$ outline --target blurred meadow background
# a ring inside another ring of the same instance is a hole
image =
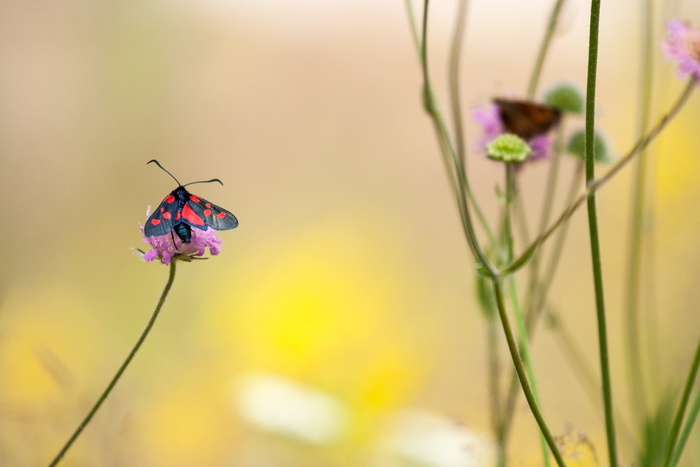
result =
[[[167,277],[167,267],[134,257],[146,211],[176,187],[173,180],[147,161],[156,158],[183,183],[219,177],[225,184],[196,185],[190,190],[237,214],[240,227],[220,234],[225,246],[218,257],[179,266],[173,290],[153,331],[109,399],[64,460],[66,466],[165,466],[452,467],[489,465],[490,434],[484,320],[475,301],[473,260],[467,248],[430,122],[422,110],[420,70],[403,2],[360,0],[178,0],[23,2],[0,1],[0,149],[4,259],[0,266],[0,466],[46,466],[78,424],[126,356],[149,317]],[[698,271],[700,107],[697,95],[650,150],[654,194],[651,248],[645,252],[643,311],[653,333],[657,394],[684,380],[700,328]],[[548,1],[471,1],[464,58],[463,101],[465,113],[499,95],[522,97],[552,3]],[[634,141],[639,95],[640,22],[637,1],[602,2],[597,128],[606,134],[611,155],[622,156]],[[557,436],[584,432],[604,466],[606,452],[602,414],[552,335],[543,328],[532,348],[545,417]],[[616,405],[628,411],[622,336],[623,278],[629,229],[629,168],[601,191],[598,197]],[[589,249],[583,209],[573,217],[566,249],[550,299],[592,366],[598,357]],[[563,81],[585,88],[589,2],[570,1],[540,81],[542,90]],[[431,64],[438,95],[445,101],[446,63],[456,1],[435,0],[431,9]],[[500,167],[472,150],[469,161],[474,189],[493,221],[497,219]],[[541,460],[536,426],[521,396],[512,444],[513,465],[537,465]],[[683,85],[658,51],[655,55],[653,122],[666,110]],[[659,2],[655,23],[658,44],[667,18],[679,17],[700,25],[700,7],[694,2]],[[541,203],[546,162],[527,167],[522,177],[527,209],[535,212]],[[700,441],[694,434],[683,465],[700,465]],[[622,434],[622,461],[632,463],[633,441]],[[569,186],[574,160],[565,159],[561,190]],[[597,465],[590,451],[570,465]],[[467,126],[470,149],[479,133],[470,118]]]

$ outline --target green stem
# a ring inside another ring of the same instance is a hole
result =
[[[683,419],[689,398],[697,376],[698,370],[700,366],[700,341],[699,339],[696,351],[695,356],[690,368],[683,393],[677,410],[667,444],[664,466],[669,466],[673,451],[677,447],[676,443],[678,435]]]
[[[154,324],[170,290],[174,280],[177,260],[173,260],[170,264],[169,277],[158,302],[149,321],[132,349],[102,394],[72,435],[49,465],[51,467],[57,465],[91,420],[106,399],[137,352],[146,338]]]
[[[494,279],[492,283],[494,296],[511,357],[524,394],[533,415],[539,427],[540,431],[544,437],[559,467],[565,467],[564,461],[553,437],[545,422],[531,387],[524,364],[520,356],[505,307],[501,279]]]
[[[527,99],[533,99],[535,94],[548,49],[556,27],[558,19],[564,0],[557,0],[552,10],[546,31],[540,47],[533,71],[530,78],[527,91]]]
[[[618,466],[616,440],[608,350],[607,331],[600,246],[595,193],[591,192],[587,199],[589,231],[598,329],[599,349],[602,391],[604,405],[606,433],[608,446],[609,466],[614,467]],[[587,185],[593,182],[595,178],[595,134],[594,121],[599,32],[600,8],[600,0],[592,0],[590,20],[590,25],[586,105],[585,146],[586,178]]]
[[[640,323],[640,289],[642,265],[642,249],[644,226],[646,222],[647,198],[645,191],[648,161],[646,151],[641,151],[636,163],[632,192],[632,206],[631,227],[626,276],[627,280],[624,306],[628,371],[629,379],[629,398],[631,413],[635,416],[634,420],[639,427],[643,426],[648,414],[646,391],[647,387],[642,368],[642,349],[640,343],[641,334]],[[649,125],[652,87],[652,21],[653,9],[651,0],[642,0],[642,41],[640,100],[640,109],[638,123],[638,137],[642,136]]]
[[[625,156],[620,159],[600,178],[589,183],[586,190],[569,205],[552,224],[547,230],[542,233],[526,248],[524,252],[507,267],[503,269],[501,275],[513,273],[526,264],[528,258],[532,256],[533,252],[573,215],[580,206],[594,193],[600,189],[608,182],[642,150],[648,146],[673,119],[687,101],[697,85],[695,77],[691,77],[683,91],[671,110],[664,116],[657,123],[644,137],[639,139]]]
[[[696,395],[695,399],[682,433],[674,450],[668,467],[675,467],[678,463],[688,438],[691,433],[700,411],[700,391]]]

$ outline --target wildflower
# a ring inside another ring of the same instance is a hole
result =
[[[688,23],[675,19],[670,21],[667,26],[668,40],[662,43],[662,47],[668,60],[678,62],[679,66],[678,74],[682,76],[693,75],[700,83],[700,30],[691,28]]]
[[[203,256],[208,247],[211,255],[218,255],[220,251],[222,240],[216,236],[217,230],[209,227],[205,230],[201,230],[197,228],[191,229],[191,238],[189,243],[183,243],[181,239],[172,232],[165,235],[149,237],[144,234],[144,227],[140,226],[141,233],[144,237],[142,241],[149,244],[152,249],[142,255],[147,262],[151,262],[159,257],[162,263],[168,265],[174,259],[178,259],[188,261]],[[147,211],[147,218],[150,214],[150,206]]]
[[[477,142],[478,148],[484,152],[488,144],[499,136],[508,132],[502,119],[498,104],[492,103],[474,110],[473,116],[477,123],[482,127],[483,135]],[[528,138],[524,138],[532,151],[527,160],[532,161],[542,159],[547,157],[552,147],[553,141],[548,133],[543,133]]]

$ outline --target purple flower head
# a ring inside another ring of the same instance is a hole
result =
[[[477,123],[482,127],[483,132],[482,137],[477,140],[477,150],[485,152],[487,144],[495,139],[501,134],[506,133],[504,124],[501,119],[499,108],[496,104],[491,103],[473,110],[473,117]],[[548,156],[552,146],[552,139],[548,132],[526,140],[532,151],[526,162],[543,159]]]
[[[216,230],[209,227],[204,231],[193,227],[190,243],[183,243],[181,239],[172,232],[162,236],[148,237],[144,235],[144,227],[140,226],[141,233],[144,237],[142,241],[149,244],[152,249],[143,254],[143,258],[149,263],[158,258],[162,263],[168,265],[173,259],[178,260],[190,261],[194,258],[202,257],[208,247],[211,255],[218,255],[220,251],[222,240],[216,236]],[[150,205],[145,216],[150,217]]]
[[[678,72],[680,76],[693,75],[700,84],[700,30],[691,28],[688,23],[675,19],[670,21],[667,26],[668,40],[662,42],[662,47],[668,60],[678,62],[679,66]]]

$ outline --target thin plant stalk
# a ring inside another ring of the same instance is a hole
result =
[[[455,141],[457,155],[461,165],[466,173],[466,141],[461,110],[460,85],[461,78],[460,75],[461,53],[464,40],[468,1],[466,0],[460,0],[456,17],[451,49],[449,65],[449,84]]]
[[[664,466],[670,466],[672,455],[676,447],[678,436],[690,396],[692,390],[695,382],[700,364],[700,339],[696,348],[696,352],[687,377],[685,387],[678,406],[667,444]]]
[[[175,277],[176,265],[177,260],[173,260],[170,264],[168,279],[149,321],[139,337],[136,343],[104,391],[75,431],[49,465],[49,467],[56,466],[62,459],[92,419],[95,414],[105,401],[120,378],[138,351],[148,335],[154,324],[169,293]]]
[[[530,79],[527,90],[527,98],[532,99],[534,98],[541,73],[549,46],[553,37],[564,0],[557,0],[553,7],[544,37],[541,44]]]
[[[604,406],[606,433],[608,448],[609,466],[614,467],[618,466],[618,460],[612,396],[612,387],[609,360],[606,315],[597,212],[595,192],[591,192],[587,199],[588,220],[597,317],[602,394]],[[585,117],[585,149],[586,179],[587,185],[593,182],[595,178],[595,130],[594,123],[599,33],[600,9],[601,0],[592,0],[590,19],[589,46]]]
[[[683,450],[697,419],[700,409],[700,391],[696,395],[694,402],[689,414],[688,419],[675,447],[669,463],[669,467],[675,467],[678,463]]]
[[[544,419],[536,399],[533,393],[530,381],[527,376],[527,371],[519,352],[506,310],[501,280],[500,278],[492,280],[493,291],[499,315],[511,357],[517,373],[524,394],[531,411],[547,444],[559,467],[567,467],[553,437]]]
[[[640,286],[641,282],[643,238],[647,219],[647,195],[646,191],[648,159],[646,150],[642,150],[637,159],[633,177],[632,198],[632,214],[630,224],[630,239],[628,243],[625,300],[624,308],[628,374],[630,381],[634,383],[629,385],[629,400],[631,412],[635,417],[634,421],[639,426],[643,426],[649,412],[647,402],[647,387],[642,365],[643,350],[640,341],[641,337],[640,314]],[[638,137],[642,136],[649,124],[651,107],[653,50],[652,43],[653,6],[651,0],[642,0],[641,44],[642,44],[639,103],[640,108],[637,126]]]

